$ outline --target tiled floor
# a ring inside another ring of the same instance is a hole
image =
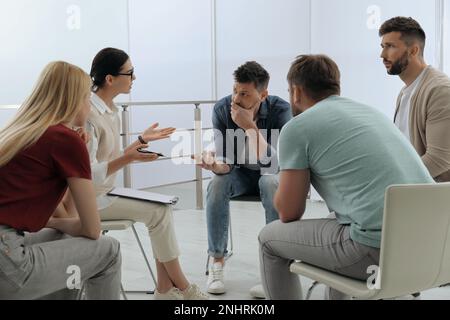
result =
[[[220,300],[250,300],[249,289],[259,283],[259,266],[257,236],[264,225],[264,215],[262,205],[256,202],[232,202],[231,206],[234,246],[234,254],[227,263],[225,271],[227,294],[213,297]],[[190,183],[174,187],[151,190],[169,194],[175,194],[181,197],[181,201],[176,207],[174,214],[177,235],[182,255],[180,259],[184,270],[189,280],[199,285],[204,290],[206,286],[206,278],[205,273],[207,242],[206,223],[205,211],[195,210],[195,197],[193,193],[194,187]],[[126,290],[146,290],[154,287],[131,230],[117,232],[113,232],[109,234],[120,240],[122,245],[123,265],[123,283]],[[445,300],[450,299],[450,287],[430,290],[422,293],[421,300]],[[305,218],[318,218],[327,216],[327,208],[323,203],[309,202]],[[137,229],[147,251],[151,254],[150,242],[145,227],[137,223]],[[152,300],[154,296],[143,294],[128,294],[128,299],[145,300]],[[315,290],[312,299],[323,299],[323,285]],[[302,284],[305,292],[312,282],[308,279],[302,279]],[[152,260],[153,271],[155,268]]]

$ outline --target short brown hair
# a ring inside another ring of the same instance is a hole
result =
[[[410,17],[394,17],[384,22],[379,31],[379,36],[382,37],[387,34],[393,32],[401,32],[401,38],[408,46],[412,45],[414,41],[418,41],[420,45],[421,49],[422,56],[425,50],[426,40],[426,34],[423,29],[417,21]]]
[[[244,64],[237,69],[234,73],[235,82],[243,84],[253,83],[258,91],[262,91],[268,89],[269,84],[270,80],[270,76],[268,72],[264,68],[262,65],[254,61],[249,61]]]
[[[324,99],[332,95],[340,95],[341,90],[340,85],[340,72],[336,63],[330,58],[324,55],[301,55],[293,62],[287,78],[290,85],[302,86],[308,96],[316,101]]]

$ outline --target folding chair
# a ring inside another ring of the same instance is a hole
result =
[[[110,231],[123,231],[131,228],[139,247],[148,269],[156,289],[157,283],[156,279],[147,256],[144,249],[135,227],[135,222],[130,220],[102,220],[101,223],[101,228],[103,231],[103,236]],[[141,291],[125,291],[122,285],[122,294],[126,300],[126,293],[139,293],[154,294],[155,290]]]
[[[374,300],[379,299],[390,299],[411,294],[416,297],[418,292],[441,286],[450,282],[450,182],[441,184],[415,185],[401,185],[389,187],[386,192],[380,258],[380,267],[374,284],[349,278],[299,261],[292,264],[290,268],[291,272],[307,277],[315,281],[305,298],[310,299],[312,291],[319,283],[324,284],[356,299]]]

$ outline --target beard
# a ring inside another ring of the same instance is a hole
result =
[[[405,54],[392,64],[392,67],[388,70],[388,74],[391,75],[399,75],[403,73],[407,68],[409,66],[408,53],[409,52],[405,52]]]
[[[294,103],[294,100],[292,95],[291,94],[290,99],[291,111],[294,118],[302,114],[302,112],[299,106],[299,103]]]
[[[299,107],[294,105],[291,101],[291,108],[292,114],[294,118],[302,114],[303,113]]]

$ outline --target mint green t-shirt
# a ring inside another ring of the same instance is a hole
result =
[[[424,164],[410,143],[387,117],[372,107],[342,97],[332,96],[322,101],[289,122],[282,131],[279,142],[279,159],[281,170],[310,170],[312,184],[327,204],[330,210],[335,212],[339,223],[351,226],[351,240],[372,247],[379,248],[381,243],[381,234],[385,193],[388,186],[396,184],[410,184],[435,183]]]

